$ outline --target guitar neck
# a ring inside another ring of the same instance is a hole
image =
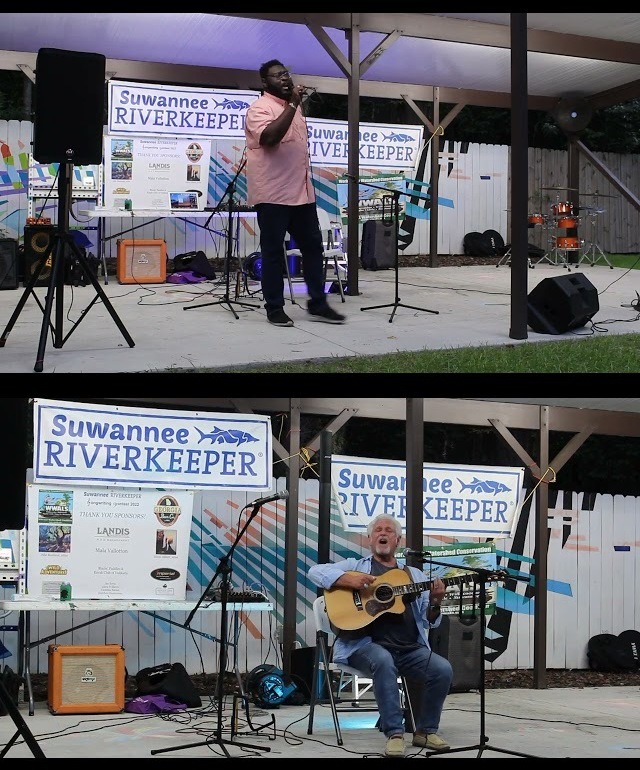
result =
[[[423,582],[406,584],[395,586],[392,591],[396,595],[418,594],[426,590],[430,590],[433,584],[433,581],[425,581]],[[473,581],[473,576],[469,574],[447,578],[443,578],[442,581],[446,587],[453,585],[461,585]]]

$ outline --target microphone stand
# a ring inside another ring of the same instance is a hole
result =
[[[228,222],[227,245],[224,264],[225,282],[225,292],[222,299],[198,305],[184,306],[184,310],[195,309],[212,305],[227,305],[237,320],[240,318],[232,306],[234,304],[254,310],[259,308],[255,305],[230,299],[230,263],[232,258],[233,246],[233,210],[235,190],[236,183],[239,176],[246,164],[246,156],[241,163],[236,173],[228,185],[222,197],[218,206],[211,213],[204,226],[206,230],[213,216],[219,211],[220,206],[228,194]]]
[[[382,196],[382,212],[381,217],[383,224],[389,225],[393,225],[394,233],[394,260],[395,282],[395,297],[394,302],[382,305],[362,307],[360,311],[390,307],[394,307],[389,319],[389,323],[393,323],[393,319],[398,307],[403,307],[433,314],[439,314],[439,311],[402,304],[399,295],[399,257],[398,253],[399,225],[399,201],[400,195],[409,195],[406,193],[402,193],[398,190],[392,190],[383,186],[360,182],[360,184],[364,184],[369,187],[385,190],[389,194]],[[411,192],[411,197],[422,197],[415,194]],[[385,210],[390,213],[385,218]]]
[[[230,560],[237,545],[265,500],[260,500],[253,504],[252,510],[228,552],[220,560],[214,575],[185,621],[184,627],[188,629],[193,618],[208,592],[210,591],[217,577],[221,575],[221,614],[220,637],[219,668],[216,686],[217,716],[217,724],[214,738],[199,742],[161,749],[151,750],[152,755],[178,750],[202,746],[219,745],[227,758],[232,758],[225,745],[229,745],[269,752],[269,747],[252,745],[222,738],[223,727],[224,683],[224,674],[227,663],[227,643],[228,625],[227,608],[231,569]]]
[[[491,571],[486,569],[465,567],[466,572],[477,575],[480,583],[479,598],[480,610],[481,636],[479,648],[480,652],[480,736],[478,744],[468,746],[446,749],[431,753],[429,757],[478,749],[476,758],[480,758],[485,750],[526,758],[540,758],[534,755],[496,747],[489,744],[489,739],[485,732],[485,705],[486,701],[485,694],[485,670],[484,641],[486,630],[486,583],[506,579],[507,573],[503,571]],[[412,554],[419,561],[451,568],[451,563],[436,561],[426,557],[422,557]]]

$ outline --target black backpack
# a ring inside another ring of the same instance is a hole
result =
[[[505,247],[505,243],[503,238],[497,230],[489,229],[484,231],[483,235],[489,238],[491,244],[494,250],[495,255],[500,256],[504,256],[507,250]]]
[[[623,636],[604,633],[593,636],[588,640],[587,653],[590,669],[595,671],[606,672],[618,672],[638,670],[637,647],[635,657],[632,645],[626,637],[629,632],[623,632]]]
[[[465,234],[463,241],[464,256],[485,257],[492,257],[497,256],[497,252],[489,234],[472,231]]]

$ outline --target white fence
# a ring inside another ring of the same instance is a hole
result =
[[[475,144],[442,141],[439,168],[439,201],[438,254],[463,254],[463,239],[466,232],[495,230],[509,243],[511,226],[509,196],[509,146]],[[96,219],[80,212],[93,208],[94,202],[73,200],[69,227],[83,229],[93,245],[93,253],[98,254],[97,236],[102,236],[106,259],[117,259],[117,240],[131,238],[131,227],[136,239],[164,239],[169,257],[195,250],[203,250],[209,258],[223,258],[227,252],[226,220],[216,219],[205,229],[202,219],[189,221],[161,219],[154,221],[130,217]],[[586,160],[581,159],[581,191],[586,194],[599,193],[601,197],[589,197],[581,201],[579,236],[587,240],[595,239],[606,252],[636,253],[640,251],[640,215]],[[0,121],[0,236],[22,241],[29,209],[28,190],[29,155],[32,143],[33,123],[26,121]],[[529,149],[529,212],[550,215],[558,194],[541,189],[566,184],[567,152]],[[245,144],[237,139],[214,140],[209,161],[208,204],[214,207],[224,194],[229,180],[235,176]],[[430,210],[426,201],[417,199],[410,208],[410,215],[400,226],[400,251],[407,255],[429,254]],[[338,197],[336,180],[346,169],[322,166],[312,170],[320,207],[333,218],[338,218]],[[258,231],[255,219],[241,217],[233,233],[233,255],[241,260],[259,249]],[[606,154],[602,156],[607,165],[633,188],[637,175],[638,156]],[[57,222],[57,201],[38,199],[33,212]],[[529,242],[546,247],[554,229],[535,226],[529,230]],[[430,162],[427,156],[416,168],[414,179],[429,184]],[[237,203],[242,203],[246,192],[246,179],[241,173],[237,181]],[[375,168],[361,168],[362,176],[381,171]],[[420,188],[422,195],[428,195],[429,186]],[[593,216],[587,209],[603,211]],[[362,238],[359,224],[358,241]]]
[[[640,538],[640,502],[638,498],[562,492],[550,488],[549,514],[547,667],[553,669],[588,669],[586,648],[592,635],[640,628],[640,570],[637,565],[637,549]],[[278,629],[283,622],[286,513],[284,502],[264,504],[233,553],[231,582],[234,587],[265,591],[274,605],[274,612],[243,614],[239,646],[240,671],[248,671],[261,663],[281,664]],[[190,626],[210,636],[206,638],[140,613],[126,612],[59,637],[56,643],[80,645],[123,644],[129,674],[151,665],[181,661],[189,673],[216,673],[218,665],[220,615],[212,612],[197,612]],[[536,586],[528,580],[534,560],[534,495],[525,502],[512,537],[497,541],[498,566],[514,577],[498,585],[497,612],[488,619],[485,652],[488,669],[533,669],[533,633]],[[196,493],[189,562],[187,598],[196,601],[215,573],[221,557],[227,554],[243,523],[238,517],[247,500],[241,493]],[[297,643],[301,646],[314,646],[314,630],[311,606],[317,590],[305,577],[309,566],[317,560],[319,484],[317,480],[301,481],[298,513],[299,545],[297,563],[298,597],[296,623]],[[32,640],[47,637],[72,625],[77,627],[99,613],[32,612]],[[366,552],[360,534],[345,532],[336,508],[332,509],[330,525],[331,560]],[[17,633],[3,629],[0,639],[11,655],[5,661],[17,669]],[[47,672],[47,644],[33,649],[30,667],[35,674]],[[4,626],[17,624],[18,612],[12,611],[3,618]],[[184,624],[186,612],[168,612],[170,619]],[[0,584],[7,600],[16,590],[9,584]],[[449,542],[444,538],[426,538],[425,545]]]

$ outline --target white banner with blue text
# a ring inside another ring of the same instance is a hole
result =
[[[137,486],[151,488],[265,491],[272,489],[272,435],[270,417],[262,415],[246,415],[103,405],[34,399],[34,481],[38,483],[57,481],[85,485]]]
[[[211,138],[230,137],[245,141],[244,127],[246,111],[252,102],[260,96],[259,92],[130,82],[109,80],[107,134],[117,136],[154,136],[194,138],[205,137]],[[389,169],[415,169],[424,143],[424,126],[371,123],[359,123],[359,167],[364,168]],[[313,166],[348,167],[348,122],[308,117],[306,120],[310,159]],[[124,161],[117,168],[117,173],[121,173]]]
[[[430,464],[424,463],[423,468],[422,490],[423,532],[428,535],[437,534],[454,537],[469,536],[500,538],[509,536],[520,508],[524,469],[517,467],[498,467],[466,465]],[[333,493],[338,505],[345,530],[365,532],[370,520],[383,513],[398,519],[406,530],[406,465],[404,461],[381,460],[335,455],[331,459],[331,476]]]

